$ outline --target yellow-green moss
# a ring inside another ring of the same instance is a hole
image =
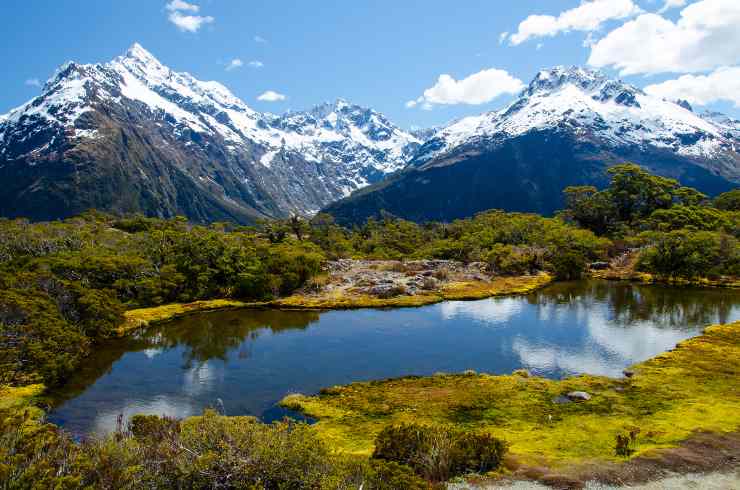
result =
[[[465,300],[480,299],[494,296],[529,293],[548,284],[552,281],[552,277],[546,273],[534,276],[506,277],[496,278],[491,281],[467,282],[458,282],[446,284],[442,289],[411,296],[404,295],[387,298],[380,298],[364,294],[354,294],[337,291],[315,296],[295,295],[270,302],[271,306],[290,308],[321,309],[345,309],[375,307],[399,307],[422,306],[448,300]]]
[[[708,327],[703,335],[681,343],[676,349],[634,366],[635,375],[630,379],[613,379],[597,376],[579,376],[558,381],[522,375],[495,376],[471,373],[359,383],[326,389],[319,396],[309,397],[294,395],[285,398],[281,404],[319,419],[315,426],[321,437],[340,451],[367,455],[372,451],[374,436],[386,425],[403,421],[434,424],[454,424],[468,429],[487,431],[510,442],[512,453],[527,464],[545,464],[554,467],[590,461],[606,461],[619,459],[614,452],[616,435],[639,429],[636,455],[655,449],[674,446],[697,430],[726,432],[740,430],[740,322],[730,325]],[[574,390],[585,391],[593,396],[589,402],[559,404],[552,402],[555,397]]]
[[[175,303],[153,307],[136,309],[125,312],[125,318],[124,322],[118,329],[118,335],[125,335],[137,329],[146,327],[152,324],[171,320],[175,318],[194,313],[207,311],[264,306],[266,303],[250,303],[227,299],[210,300],[198,301],[190,303]]]
[[[18,410],[29,409],[34,416],[41,416],[44,411],[32,405],[43,393],[46,387],[42,384],[34,384],[20,387],[13,387],[0,385],[0,412],[11,410]]]

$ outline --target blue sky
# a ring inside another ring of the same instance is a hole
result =
[[[516,2],[485,0],[457,2],[430,0],[317,1],[199,0],[128,0],[5,1],[0,4],[4,30],[0,61],[5,69],[0,81],[0,114],[39,94],[41,84],[65,61],[104,62],[124,53],[129,45],[137,41],[172,69],[189,72],[203,80],[219,80],[254,109],[279,113],[289,109],[303,109],[337,97],[378,109],[403,127],[439,125],[458,117],[500,108],[542,68],[563,64],[594,65],[641,87],[652,85],[658,94],[683,95],[708,107],[740,118],[740,9],[738,0],[521,0]],[[268,90],[286,97],[282,101],[256,100]]]

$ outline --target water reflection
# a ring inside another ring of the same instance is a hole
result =
[[[221,402],[230,415],[249,414],[275,418],[274,403],[290,392],[314,393],[324,386],[413,374],[426,375],[439,371],[458,372],[468,369],[503,374],[522,367],[549,378],[579,373],[618,375],[625,366],[651,357],[698,333],[706,324],[740,320],[740,295],[737,291],[684,289],[616,283],[582,281],[557,284],[530,295],[465,302],[451,302],[411,309],[319,312],[258,310],[211,313],[188,317],[131,338],[103,345],[69,383],[55,394],[56,406],[50,417],[76,433],[103,432],[112,429],[119,414],[149,413],[188,416]]]

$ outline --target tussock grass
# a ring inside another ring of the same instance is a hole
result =
[[[522,463],[558,467],[597,461],[617,461],[625,459],[615,454],[615,436],[638,430],[633,458],[656,449],[674,447],[697,431],[730,432],[740,429],[740,322],[728,325],[707,327],[703,335],[683,342],[674,349],[633,367],[635,374],[632,378],[619,379],[597,376],[578,376],[558,381],[518,375],[498,376],[472,373],[426,377],[412,377],[360,383],[327,389],[317,396],[292,395],[281,402],[284,406],[301,411],[319,420],[315,427],[324,441],[342,452],[365,455],[372,454],[374,437],[385,427],[392,423],[452,424],[464,429],[489,433],[509,442],[511,451]],[[593,398],[585,403],[553,404],[554,397],[576,390],[589,392]]]

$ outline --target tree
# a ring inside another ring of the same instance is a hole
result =
[[[738,188],[721,194],[715,198],[714,203],[715,207],[722,210],[729,211],[740,211],[740,188]]]

